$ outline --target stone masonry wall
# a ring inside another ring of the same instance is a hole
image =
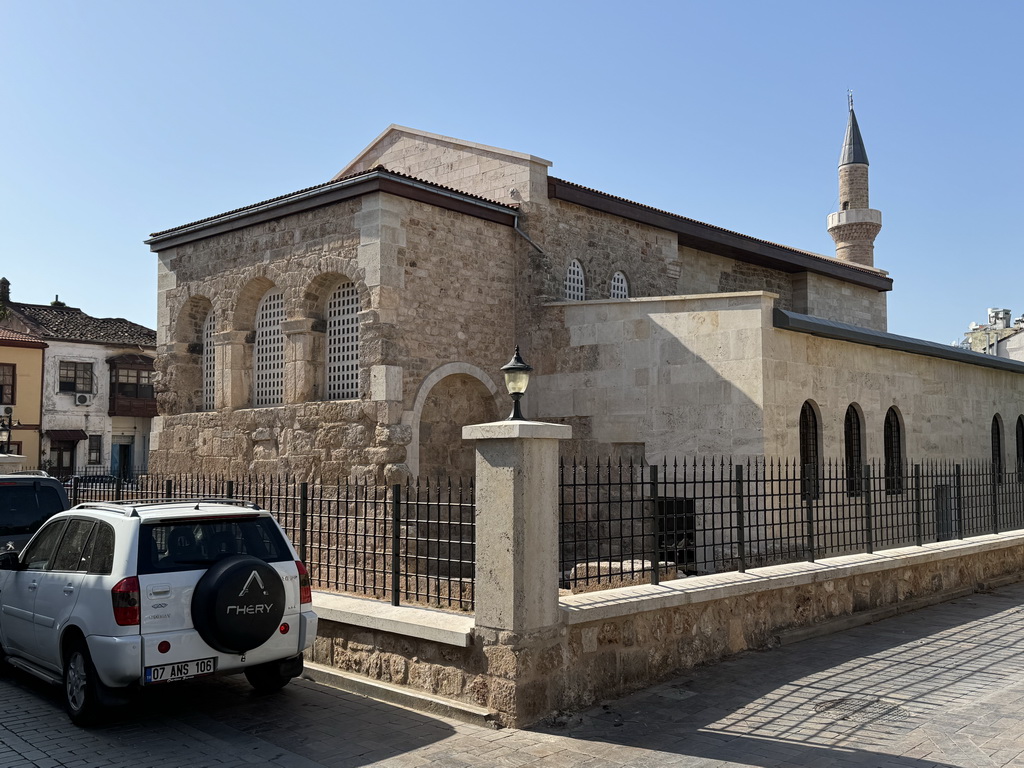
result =
[[[1008,541],[973,551],[951,551],[904,562],[898,556],[885,566],[850,574],[850,570],[830,572],[827,560],[816,563],[813,581],[797,584],[783,572],[767,569],[746,575],[726,574],[665,583],[670,594],[694,589],[692,601],[644,610],[639,595],[652,588],[632,587],[599,593],[604,603],[624,605],[637,598],[636,611],[618,610],[618,615],[587,620],[587,609],[574,605],[563,624],[529,638],[476,632],[471,647],[461,648],[323,620],[310,656],[312,661],[417,690],[489,708],[503,725],[522,727],[560,710],[575,710],[649,686],[681,672],[745,650],[769,648],[777,642],[778,633],[916,599],[926,599],[1006,577],[1018,577],[1024,570],[1024,545],[1019,536],[1010,536]]]

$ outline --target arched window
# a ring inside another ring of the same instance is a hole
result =
[[[1003,452],[1001,426],[998,415],[992,418],[991,433],[991,451],[993,482],[996,484],[1002,484],[1003,480]]]
[[[326,373],[325,396],[327,400],[355,399],[359,397],[359,333],[358,314],[360,307],[358,292],[354,282],[347,281],[340,284],[328,298],[325,311],[326,327]]]
[[[202,356],[201,361],[202,383],[202,410],[211,411],[215,409],[215,384],[216,378],[214,345],[213,341],[214,325],[214,314],[212,310],[207,314],[202,327]]]
[[[574,259],[570,263],[566,273],[564,285],[564,298],[568,301],[582,301],[586,299],[586,290],[585,275],[582,266],[578,260]]]
[[[626,276],[620,271],[616,271],[612,277],[610,289],[610,298],[615,299],[622,299],[629,298],[629,286]]]
[[[810,402],[805,402],[801,409],[799,420],[799,428],[800,472],[802,480],[802,494],[804,499],[815,499],[819,497],[818,478],[821,458],[819,444],[819,431],[817,414]]]
[[[1018,483],[1024,483],[1024,416],[1019,416],[1016,423],[1016,470]]]
[[[284,341],[281,325],[284,318],[284,305],[283,292],[279,290],[271,290],[262,299],[257,310],[255,323],[256,329],[253,357],[254,373],[254,406],[280,405],[283,401]]]
[[[884,484],[886,493],[890,495],[902,493],[904,487],[903,474],[904,476],[902,427],[898,412],[894,407],[890,407],[886,414],[884,425]]]
[[[854,406],[850,405],[847,410],[844,422],[844,436],[846,463],[847,491],[849,496],[860,496],[862,490],[863,444],[862,426],[860,414]]]

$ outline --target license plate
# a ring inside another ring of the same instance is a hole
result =
[[[216,670],[216,658],[205,658],[207,659],[192,660],[145,668],[145,684],[152,684],[179,681],[213,674]]]

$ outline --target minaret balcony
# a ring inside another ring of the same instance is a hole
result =
[[[874,209],[850,209],[829,214],[827,220],[827,226],[829,230],[845,224],[862,223],[872,223],[881,226],[881,211]]]

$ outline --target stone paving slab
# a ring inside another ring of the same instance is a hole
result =
[[[567,713],[531,730],[497,730],[409,710],[300,679],[275,696],[257,696],[241,678],[206,680],[149,691],[103,726],[87,731],[72,726],[60,708],[56,690],[17,671],[0,680],[0,768],[247,768],[254,766],[297,768],[384,766],[399,768],[787,768],[1024,768],[1024,584],[970,596],[839,633],[763,652],[747,653],[580,713]]]

